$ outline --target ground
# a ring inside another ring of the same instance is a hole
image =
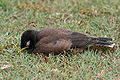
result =
[[[0,3],[0,80],[120,80],[120,0],[1,0]],[[29,54],[29,52],[25,51],[22,52],[18,54],[18,52],[17,52],[20,48],[20,38],[23,31],[30,29],[39,30],[43,28],[47,28],[48,27],[54,27],[66,29],[80,32],[88,34],[92,36],[110,37],[114,39],[114,41],[113,41],[116,45],[114,49],[114,51],[106,50],[102,51],[98,50],[89,50],[91,49],[86,50],[82,53],[77,53],[73,55],[60,55],[56,56],[50,55],[49,61],[50,59],[51,63],[45,63],[44,59],[33,54]]]

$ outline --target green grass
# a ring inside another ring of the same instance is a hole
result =
[[[2,46],[10,43],[14,43],[16,45],[8,46],[5,48],[0,47],[0,80],[119,80],[120,78],[120,0],[0,0],[0,46]],[[81,54],[77,53],[73,55],[71,55],[65,56],[67,55],[56,56],[50,55],[49,61],[50,59],[52,63],[45,63],[44,59],[33,54],[28,54],[28,52],[24,51],[19,54],[17,52],[20,48],[20,41],[21,33],[28,29],[40,30],[41,28],[45,28],[47,27],[54,27],[66,29],[80,32],[90,34],[91,36],[95,36],[108,37],[114,38],[114,43],[116,43],[116,46],[114,51],[108,51],[110,50],[102,51],[98,51],[88,50]],[[4,65],[5,66],[7,67],[3,69]]]

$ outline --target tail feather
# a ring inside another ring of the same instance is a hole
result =
[[[110,38],[106,38],[102,37],[96,37],[98,38],[93,38],[93,40],[105,41],[112,41],[114,39]]]
[[[107,42],[110,41],[114,40],[111,38],[98,37],[96,38],[92,38],[94,44],[96,45],[97,44],[98,45],[105,46],[113,48],[115,44],[111,42]]]
[[[97,38],[101,41],[112,41],[114,39],[110,38],[99,37]]]
[[[114,43],[110,42],[99,41],[97,42],[96,43],[96,44],[105,45],[110,45]]]

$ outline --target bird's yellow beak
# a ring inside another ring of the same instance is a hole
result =
[[[29,47],[25,47],[19,50],[18,49],[18,53],[19,53],[28,48]]]

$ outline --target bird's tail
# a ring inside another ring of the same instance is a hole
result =
[[[112,38],[108,38],[100,37],[93,37],[92,40],[95,45],[107,46],[108,47],[112,48],[116,45],[114,43],[110,42],[110,41],[114,40]]]

